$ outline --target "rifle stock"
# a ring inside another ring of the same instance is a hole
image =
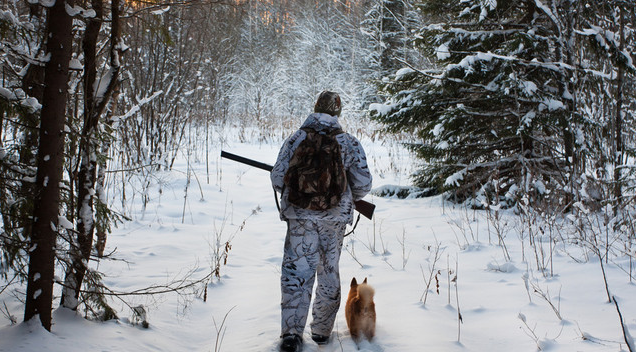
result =
[[[271,172],[273,170],[273,166],[268,164],[263,163],[221,150],[221,157],[236,161],[248,165],[267,171]],[[372,203],[363,200],[354,201],[355,206],[355,210],[357,211],[362,215],[369,219],[373,219],[372,218],[376,205]]]

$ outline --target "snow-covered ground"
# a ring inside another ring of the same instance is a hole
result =
[[[512,260],[508,261],[484,212],[473,212],[442,203],[440,198],[402,199],[367,196],[377,207],[374,221],[362,218],[355,232],[346,239],[340,266],[344,301],[352,277],[367,278],[376,289],[377,337],[372,343],[362,342],[360,351],[412,352],[419,351],[627,351],[616,307],[608,301],[599,260],[576,247],[557,246],[553,251],[552,274],[544,276],[537,268],[535,251],[526,242],[523,247],[513,215],[506,215],[505,246]],[[280,300],[279,280],[285,225],[279,220],[267,172],[227,160],[219,160],[220,146],[210,149],[210,184],[206,182],[205,158],[201,155],[191,157],[192,170],[186,196],[188,169],[185,157],[176,162],[174,171],[157,175],[144,210],[138,203],[131,212],[133,220],[120,225],[108,238],[106,253],[115,250],[114,256],[125,261],[100,261],[99,270],[105,273],[105,283],[118,292],[165,284],[185,277],[194,280],[210,274],[218,238],[222,252],[229,240],[227,264],[220,267],[220,277],[207,284],[207,301],[203,300],[205,284],[199,284],[181,292],[154,296],[124,297],[132,305],[143,305],[147,312],[148,329],[135,323],[130,309],[115,299],[113,303],[121,319],[104,322],[88,321],[68,311],[56,309],[51,334],[40,327],[38,322],[11,324],[7,316],[0,316],[0,351],[227,351],[231,352],[278,351]],[[376,142],[364,141],[374,175],[374,187],[409,184],[407,178],[394,172],[407,170],[411,160],[403,150]],[[636,286],[629,281],[627,259],[620,258],[605,264],[610,290],[617,297],[626,327],[636,335]],[[318,348],[305,330],[305,351],[357,351],[346,327],[344,312],[341,308],[331,344]],[[270,164],[274,162],[279,145],[230,142],[222,148]],[[10,313],[21,319],[22,307],[7,289],[0,297]],[[541,247],[548,259],[550,246],[546,241]]]

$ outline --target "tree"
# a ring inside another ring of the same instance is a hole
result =
[[[577,83],[580,87],[581,118],[586,121],[585,146],[586,166],[582,189],[587,198],[586,202],[598,208],[606,200],[612,204],[614,215],[619,215],[622,208],[629,208],[631,200],[630,191],[634,186],[634,175],[629,164],[636,154],[632,130],[635,115],[634,92],[633,85],[636,71],[634,63],[636,48],[636,31],[625,24],[634,22],[635,3],[622,1],[605,1],[603,2],[589,2],[579,7],[580,19],[580,27],[577,31],[581,65],[586,72],[595,72],[596,74],[581,75]]]
[[[289,126],[289,122],[298,123],[296,119],[310,111],[316,97],[320,91],[327,89],[338,91],[343,99],[345,110],[343,123],[359,121],[367,104],[375,99],[375,92],[371,81],[377,78],[379,63],[366,37],[360,30],[360,24],[367,10],[366,4],[349,1],[337,3],[317,1],[289,2],[289,6],[279,6],[286,2],[282,1],[276,6],[252,9],[256,12],[247,18],[236,59],[235,72],[226,82],[231,100],[230,111],[239,116],[257,117],[258,121],[264,124],[271,123],[282,128]],[[260,12],[269,13],[278,20],[257,24],[264,16],[260,16]]]
[[[97,46],[104,15],[104,5],[103,0],[92,0],[92,8],[96,15],[88,19],[83,41],[84,65],[84,80],[83,91],[84,95],[83,124],[79,145],[79,169],[77,179],[77,200],[75,209],[77,222],[76,239],[70,242],[70,262],[67,269],[61,301],[63,306],[73,310],[77,310],[79,296],[93,248],[95,221],[94,199],[96,194],[96,187],[98,163],[97,158],[101,149],[99,135],[100,120],[113,93],[118,82],[122,49],[120,41],[120,31],[119,0],[111,0],[109,68],[103,77],[97,78],[98,68]]]
[[[413,0],[374,0],[361,23],[361,29],[367,35],[370,46],[373,50],[373,58],[378,61],[380,68],[376,73],[382,78],[393,74],[407,62],[414,65],[423,65],[420,53],[412,45],[411,32],[419,28],[423,22],[422,16],[413,4]]]
[[[575,76],[571,22],[564,20],[571,15],[566,2],[556,1],[546,6],[539,2],[522,0],[502,2],[490,1],[451,2],[433,0],[420,2],[421,10],[437,23],[421,28],[415,41],[426,55],[439,63],[438,69],[425,70],[414,67],[403,69],[384,88],[392,98],[386,106],[375,106],[375,118],[383,122],[390,131],[411,130],[420,141],[410,146],[425,163],[415,177],[416,185],[433,188],[440,192],[450,189],[457,200],[476,199],[478,206],[503,201],[514,203],[520,194],[528,194],[534,199],[544,199],[549,196],[555,201],[569,203],[577,160],[574,136],[580,128],[574,97],[578,96],[573,83]]]
[[[37,170],[32,232],[30,238],[28,278],[24,320],[26,321],[38,315],[42,324],[47,330],[51,330],[51,317],[55,263],[55,251],[60,210],[60,185],[64,161],[63,153],[65,112],[67,97],[67,83],[69,79],[69,66],[72,48],[72,17],[66,12],[66,6],[73,6],[72,0],[56,1],[49,11],[47,19],[46,51],[51,56],[45,67],[41,119],[37,160]]]

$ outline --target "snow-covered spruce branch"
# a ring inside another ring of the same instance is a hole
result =
[[[525,24],[513,23],[514,22],[491,23],[486,23],[482,22],[467,22],[459,23],[461,22],[445,23],[441,24],[437,23],[423,26],[422,29],[428,31],[435,31],[446,30],[447,32],[471,37],[478,36],[480,37],[496,35],[511,35],[519,32],[527,27]],[[489,24],[492,29],[480,30],[470,30],[464,28],[472,28],[484,26],[488,26]]]
[[[541,0],[534,0],[536,6],[547,15],[556,27],[557,27],[559,34],[562,32],[562,25],[555,14],[554,13],[549,7],[544,4],[543,4]]]
[[[615,73],[607,73],[600,71],[585,68],[558,61],[550,62],[544,62],[533,60],[522,59],[514,56],[509,56],[497,54],[489,52],[485,53],[476,51],[451,51],[454,53],[470,55],[468,58],[486,61],[490,61],[494,58],[504,61],[513,62],[528,66],[537,67],[556,71],[567,70],[591,74],[591,75],[609,80],[615,80]],[[454,67],[459,66],[459,64],[449,65],[449,66]]]
[[[36,98],[28,96],[20,89],[16,92],[14,92],[9,89],[0,86],[0,102],[4,101],[8,104],[13,105],[19,108],[34,112],[41,110],[41,105]],[[33,128],[33,127],[22,124],[18,122],[13,123],[17,125],[27,128]],[[5,116],[4,120],[10,121],[14,121],[9,118]]]
[[[468,55],[462,60],[471,60],[490,61],[493,59],[498,59],[504,61],[512,62],[528,66],[537,67],[557,71],[565,70],[582,73],[590,74],[593,76],[609,80],[615,80],[615,73],[606,73],[601,71],[584,68],[579,66],[575,66],[562,62],[543,62],[535,60],[528,60],[513,56],[502,55],[489,52],[469,51],[457,51],[455,50],[448,53],[463,54]],[[484,85],[468,82],[458,78],[447,77],[444,73],[453,68],[461,66],[461,63],[457,64],[450,64],[443,69],[431,70],[424,70],[418,69],[404,59],[396,58],[396,60],[406,65],[418,73],[431,79],[446,80],[458,83],[462,83],[476,87],[494,91],[495,89]],[[440,73],[437,75],[431,74],[434,72]]]

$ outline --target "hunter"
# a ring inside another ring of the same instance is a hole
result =
[[[372,179],[363,147],[357,138],[343,131],[338,119],[342,110],[341,99],[337,93],[325,91],[319,95],[314,107],[314,113],[310,114],[301,127],[284,142],[271,173],[271,181],[276,191],[282,194],[280,217],[287,225],[281,276],[281,311],[282,325],[280,351],[294,352],[302,350],[304,328],[307,320],[314,282],[317,277],[316,295],[312,308],[311,338],[320,346],[329,342],[341,299],[341,286],[339,272],[339,262],[346,226],[353,223],[354,202],[363,198],[371,189]],[[309,165],[297,165],[304,162]],[[311,170],[318,167],[323,170]]]

